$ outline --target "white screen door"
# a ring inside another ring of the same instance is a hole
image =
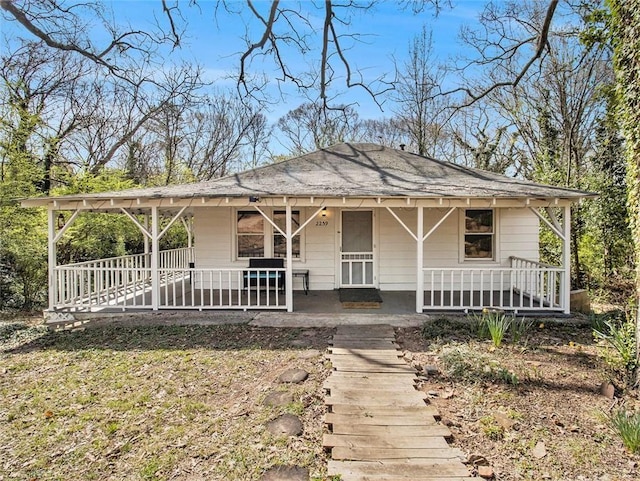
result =
[[[341,268],[341,287],[374,287],[373,222],[373,211],[342,211]]]

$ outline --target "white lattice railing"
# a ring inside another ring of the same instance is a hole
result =
[[[564,269],[518,258],[511,258],[511,267],[424,268],[424,310],[470,310],[486,308],[497,308],[507,310],[535,310],[558,311],[563,309],[564,300],[561,295]]]

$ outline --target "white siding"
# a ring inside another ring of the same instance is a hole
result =
[[[336,266],[336,238],[337,224],[340,218],[338,209],[326,209],[326,217],[319,216],[308,224],[305,230],[305,242],[304,259],[299,263],[294,263],[294,268],[310,269],[310,290],[333,290],[336,286],[335,270]],[[307,208],[305,217],[313,215],[317,208]],[[302,285],[294,284],[294,289],[300,289]]]
[[[444,222],[425,240],[424,247],[424,267],[457,267],[459,264],[459,248],[460,244],[458,230],[459,232],[459,210],[448,216]],[[445,216],[449,209],[444,208],[442,209],[425,209],[424,214],[424,233],[427,233]]]
[[[424,243],[424,267],[508,267],[510,255],[538,261],[538,240],[539,220],[529,209],[497,209],[497,262],[464,262],[460,257],[460,217],[463,213],[462,209],[448,217]],[[400,223],[385,209],[376,209],[374,243],[377,255],[376,280],[381,290],[414,290],[416,277],[416,242]],[[293,268],[310,269],[310,288],[314,290],[330,290],[337,287],[336,268],[339,256],[339,231],[340,209],[331,208],[326,211],[326,217],[319,216],[306,226],[302,241],[302,258],[294,261]],[[196,268],[240,268],[248,265],[247,259],[235,261],[234,231],[235,210],[231,208],[217,208],[201,207],[194,209],[195,252]],[[424,210],[424,233],[428,232],[446,213],[448,208]],[[417,209],[413,208],[398,208],[393,211],[416,234]],[[302,223],[315,212],[317,208],[301,208]],[[302,278],[295,278],[294,289],[302,289]]]
[[[197,268],[226,268],[246,265],[246,262],[233,262],[234,248],[232,244],[234,232],[232,224],[233,212],[232,208],[221,208],[199,207],[194,209],[194,218],[195,256]]]
[[[501,264],[505,266],[509,266],[509,256],[519,257],[535,261],[539,261],[539,220],[537,216],[528,209],[501,209],[499,220],[499,236]]]
[[[377,213],[379,237],[378,242],[378,282],[380,290],[415,290],[416,276],[416,242],[400,223],[385,209],[378,209]],[[418,210],[401,208],[392,210],[415,235]]]
[[[196,268],[242,268],[248,265],[248,259],[236,260],[235,251],[235,209],[230,208],[201,207],[194,209],[194,223]],[[308,224],[303,233],[302,244],[302,258],[293,261],[293,268],[310,269],[310,289],[319,290],[335,289],[335,234],[336,230],[335,221],[338,212],[328,208],[326,217],[319,216]],[[317,208],[301,208],[301,222],[303,222],[317,210]],[[302,278],[294,278],[294,289],[302,289]]]

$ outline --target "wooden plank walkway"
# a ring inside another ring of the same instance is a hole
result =
[[[327,393],[325,400],[328,410],[325,421],[329,432],[323,436],[324,447],[332,452],[328,467],[328,476],[339,475],[342,481],[408,481],[449,481],[469,479],[469,471],[462,462],[464,455],[460,450],[450,447],[446,440],[452,435],[447,427],[438,423],[435,409],[425,403],[425,395],[414,388],[416,373],[400,356],[392,327],[387,325],[339,326],[332,340],[328,357],[334,370],[323,385]]]

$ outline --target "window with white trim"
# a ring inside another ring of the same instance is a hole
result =
[[[491,209],[466,209],[464,219],[464,243],[463,250],[464,260],[493,260],[495,257],[495,212]]]
[[[236,228],[237,238],[237,258],[264,257],[265,247],[264,228],[265,220],[259,212],[255,211],[238,211]]]
[[[286,257],[286,238],[265,219],[259,211],[244,211],[238,210],[236,217],[236,246],[237,258],[274,257]],[[274,211],[271,218],[276,225],[284,232],[286,231],[286,211]],[[301,235],[297,234],[292,241],[292,257],[298,260],[301,256]],[[300,225],[300,211],[292,211],[292,227],[295,232]]]

